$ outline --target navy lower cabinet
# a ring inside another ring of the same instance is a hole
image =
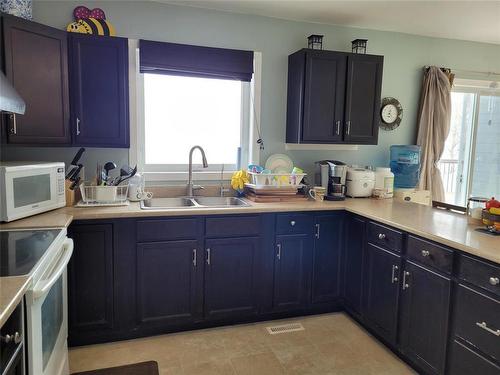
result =
[[[401,349],[403,353],[429,374],[444,374],[447,343],[451,285],[451,281],[449,277],[444,276],[411,262],[407,261],[404,267],[404,277],[401,296],[401,324],[399,332]]]
[[[343,291],[344,302],[347,308],[358,315],[362,315],[361,304],[362,296],[363,266],[363,250],[365,242],[366,224],[366,220],[356,215],[350,215],[346,218],[344,248]]]
[[[343,212],[337,212],[332,214],[316,215],[312,265],[311,301],[313,305],[338,302],[341,288],[340,269],[343,226]]]
[[[137,323],[142,328],[160,328],[176,324],[185,324],[196,321],[202,314],[202,296],[203,260],[202,255],[203,251],[197,240],[184,240],[180,241],[172,241],[137,244],[137,272],[136,277],[137,283],[136,287],[137,293]]]
[[[364,281],[364,315],[369,325],[382,337],[391,344],[396,344],[398,313],[399,289],[399,282],[401,266],[401,256],[392,253],[368,242],[366,250],[365,268],[366,278]]]
[[[207,239],[205,243],[204,260],[205,273],[204,288],[205,292],[204,305],[204,316],[208,319],[225,319],[248,316],[257,313],[258,308],[257,283],[258,275],[259,237],[240,237],[235,238]]]
[[[295,235],[280,235],[276,237],[275,261],[274,276],[274,290],[273,309],[276,311],[287,311],[305,308],[308,302],[309,297],[312,241],[311,236],[307,234],[297,234]]]
[[[75,247],[73,255],[68,267],[69,301],[69,330],[70,344],[86,334],[99,331],[104,332],[112,330],[114,326],[114,295],[113,226],[110,222],[106,224],[74,225],[69,232],[69,236],[74,240]]]

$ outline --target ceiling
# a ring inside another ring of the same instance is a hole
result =
[[[249,0],[156,0],[160,2],[219,10],[239,13],[259,15],[283,19],[357,27],[378,30],[399,32],[411,34],[500,44],[500,1],[450,1],[446,0],[432,1],[346,1],[326,0],[322,1],[310,0]]]

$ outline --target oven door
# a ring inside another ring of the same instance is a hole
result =
[[[67,281],[66,270],[73,251],[73,240],[66,238],[58,255],[46,273],[26,295],[28,332],[27,340],[28,354],[28,375],[65,375],[69,374],[67,341],[68,329],[67,304]]]
[[[56,208],[59,201],[60,186],[58,186],[58,175],[57,168],[53,167],[48,167],[44,168],[34,168],[14,170],[6,173],[5,178],[5,207],[2,212],[3,220],[9,221],[46,211],[52,208]]]

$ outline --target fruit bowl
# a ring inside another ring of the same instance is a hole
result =
[[[486,209],[482,209],[482,221],[489,231],[495,233],[500,233],[500,215],[491,213]]]

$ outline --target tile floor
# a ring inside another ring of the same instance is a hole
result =
[[[179,333],[77,348],[70,350],[69,358],[71,372],[82,371],[150,360],[158,361],[161,375],[227,374],[242,375],[316,374],[369,375],[375,374],[386,375],[395,375],[416,374],[409,367],[346,315],[342,313],[334,313],[313,316]],[[300,321],[306,330],[273,335],[268,334],[265,327],[282,324]]]

